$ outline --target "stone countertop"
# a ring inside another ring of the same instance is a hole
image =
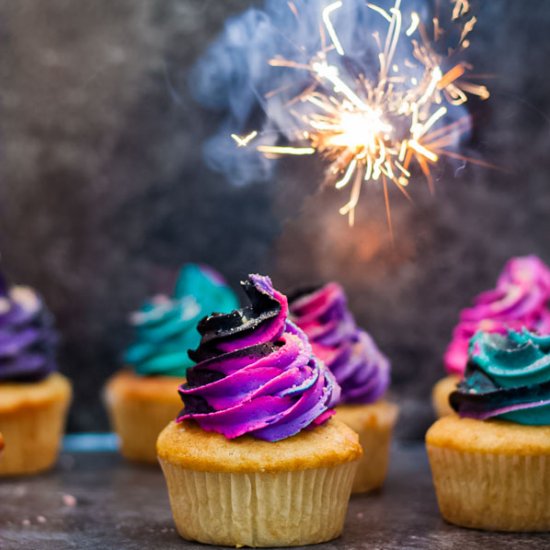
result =
[[[0,481],[0,549],[5,550],[62,550],[76,548],[80,550],[111,549],[123,550],[205,548],[201,545],[186,542],[179,538],[173,525],[163,478],[159,468],[130,465],[114,453],[82,453],[63,453],[55,471],[33,478]],[[539,534],[501,534],[462,529],[446,524],[439,516],[424,448],[420,445],[400,446],[394,448],[390,473],[384,490],[379,494],[352,498],[344,534],[339,540],[318,547],[329,549],[402,549],[493,548],[498,546],[501,550],[528,547],[533,550],[550,547],[550,536]]]

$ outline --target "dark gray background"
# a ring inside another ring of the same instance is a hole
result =
[[[480,290],[490,287],[508,256],[535,252],[549,262],[550,80],[546,75],[550,56],[550,4],[543,0],[489,0],[478,2],[479,21],[469,56],[479,72],[495,74],[489,82],[493,95],[489,103],[472,105],[478,128],[466,148],[507,170],[447,167],[439,172],[436,196],[431,196],[422,180],[411,186],[414,206],[392,192],[395,245],[391,244],[383,212],[383,195],[373,187],[364,194],[353,230],[336,211],[347,195],[327,191],[315,193],[322,168],[312,161],[285,161],[273,183],[235,189],[201,163],[201,142],[216,126],[216,116],[203,111],[188,98],[185,72],[221,28],[226,17],[253,3],[242,0],[96,0],[0,0],[0,247],[4,268],[13,280],[38,287],[55,313],[64,339],[60,355],[61,368],[74,382],[76,393],[70,424],[71,430],[98,430],[108,427],[98,394],[107,377],[119,367],[119,355],[131,336],[126,323],[127,314],[152,291],[167,289],[182,261],[200,261],[214,264],[234,285],[250,271],[268,272],[283,291],[299,284],[335,279],[344,283],[358,321],[372,333],[394,362],[393,390],[402,407],[401,436],[420,438],[431,417],[429,398],[432,383],[443,375],[441,357],[460,309]]]

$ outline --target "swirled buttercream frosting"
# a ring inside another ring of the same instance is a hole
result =
[[[53,326],[53,317],[45,306],[41,298],[35,291],[28,287],[18,286],[9,287],[0,274],[0,381],[31,382],[41,380],[57,369],[56,359],[57,335]]]
[[[390,379],[390,365],[388,359],[378,348],[369,334],[357,327],[353,316],[348,308],[345,293],[341,286],[336,283],[330,283],[324,286],[310,290],[299,291],[290,297],[290,310],[294,321],[308,336],[315,355],[321,359],[332,372],[342,389],[341,403],[357,403],[366,404],[374,402],[384,394],[388,387]]]
[[[523,329],[523,331],[510,331],[505,335],[480,332],[472,338],[469,361],[464,378],[450,397],[451,406],[462,416],[483,420],[493,418],[499,418],[529,425],[550,425],[550,336],[540,336]]]
[[[216,314],[205,318],[199,324],[198,329],[202,337],[199,347],[188,355],[198,363],[187,371],[187,383],[180,387],[179,391],[185,406],[177,421],[193,419],[205,430],[220,433],[230,439],[246,434],[266,441],[276,441],[290,437],[307,428],[321,424],[333,414],[332,407],[339,401],[340,389],[331,372],[314,356],[306,334],[288,319],[288,305],[286,296],[274,289],[269,277],[251,275],[242,285],[250,301],[250,306],[225,314]]]
[[[196,328],[199,320],[213,312],[229,312],[238,306],[238,300],[235,294],[226,284],[223,278],[217,272],[205,266],[193,264],[186,264],[181,271],[172,296],[158,295],[148,301],[136,312],[131,315],[130,322],[135,328],[136,340],[127,350],[124,357],[125,364],[132,365],[138,375],[158,375],[182,377],[193,363],[188,357],[187,350],[196,347],[200,341],[200,335]]]
[[[550,268],[536,256],[515,257],[507,262],[494,289],[484,292],[475,298],[473,306],[462,310],[459,322],[454,330],[452,339],[446,351],[444,359],[446,370],[451,374],[462,375],[467,363],[469,342],[477,331],[505,334],[509,329],[518,330],[524,328],[541,333],[550,333]]]

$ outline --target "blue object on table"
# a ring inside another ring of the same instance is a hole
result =
[[[82,452],[117,452],[119,448],[119,440],[117,435],[113,433],[83,433],[79,434],[74,434],[66,435],[63,440],[63,451],[75,453]]]

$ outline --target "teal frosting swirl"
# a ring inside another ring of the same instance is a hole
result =
[[[195,363],[188,358],[188,349],[194,349],[200,344],[200,335],[196,328],[199,320],[213,312],[226,313],[239,307],[239,302],[235,294],[226,284],[223,278],[215,271],[205,266],[193,264],[186,264],[181,271],[172,296],[158,295],[147,301],[140,310],[131,315],[131,323],[135,328],[136,336],[135,341],[126,351],[124,355],[125,363],[132,366],[138,375],[160,375],[181,377],[185,376],[187,369]]]
[[[483,332],[477,333],[472,340],[470,348],[470,356],[464,379],[450,398],[451,405],[462,416],[480,419],[499,418],[530,425],[550,425],[550,335],[542,336],[524,330],[520,332],[510,330],[506,336]]]

